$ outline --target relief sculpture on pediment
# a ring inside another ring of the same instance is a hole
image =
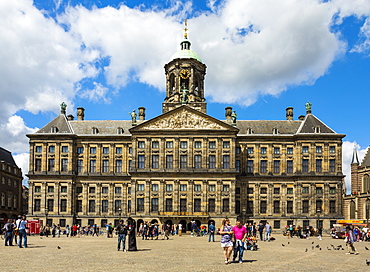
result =
[[[144,129],[201,129],[223,129],[223,127],[216,123],[196,114],[184,110],[174,114],[168,117],[161,119],[146,126],[142,128]]]

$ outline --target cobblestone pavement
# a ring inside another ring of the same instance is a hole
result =
[[[169,240],[137,240],[139,250],[135,252],[129,252],[117,251],[117,238],[95,237],[69,238],[65,237],[56,238],[33,236],[29,237],[29,248],[7,247],[0,245],[1,258],[0,265],[2,271],[114,271],[120,270],[133,271],[177,271],[186,269],[188,271],[239,271],[243,270],[266,271],[370,271],[370,266],[366,265],[365,260],[370,258],[370,251],[366,250],[365,245],[370,249],[370,242],[354,243],[360,255],[345,255],[346,250],[334,250],[329,244],[336,246],[341,245],[345,247],[344,241],[325,237],[320,242],[316,237],[305,240],[294,238],[288,238],[277,233],[275,241],[267,242],[258,241],[259,251],[245,251],[243,264],[234,263],[225,266],[218,235],[215,242],[207,243],[207,237],[171,236]],[[315,246],[319,244],[321,250]]]

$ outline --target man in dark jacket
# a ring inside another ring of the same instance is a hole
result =
[[[123,252],[126,252],[125,245],[126,238],[127,232],[128,229],[126,225],[124,225],[124,221],[122,220],[120,220],[118,225],[117,225],[115,229],[117,233],[118,237],[118,244],[117,248],[119,252],[121,243],[122,241],[122,246]]]

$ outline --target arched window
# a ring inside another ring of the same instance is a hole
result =
[[[350,204],[350,219],[356,219],[355,217],[356,205],[354,201],[351,201]]]
[[[175,77],[173,73],[172,73],[169,78],[169,82],[170,86],[169,91],[170,91],[169,95],[173,94],[174,92],[175,94]]]
[[[369,175],[365,174],[363,177],[363,183],[362,185],[363,191],[361,192],[366,193],[370,191],[370,179]]]

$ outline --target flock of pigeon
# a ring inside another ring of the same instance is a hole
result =
[[[330,244],[330,247],[327,247],[327,250],[345,250],[342,245],[335,246],[332,244]],[[320,250],[322,250],[322,248],[319,244],[315,245],[314,246],[315,242],[314,241],[310,244],[312,244],[312,250],[315,250],[313,249],[318,248]],[[370,265],[370,260],[367,260],[366,258],[366,263],[369,267]],[[365,250],[369,250],[370,249],[366,246],[365,245]],[[308,252],[309,249],[307,248],[306,247],[305,252]],[[283,244],[281,245],[284,247],[287,245]],[[290,242],[286,243],[289,244],[290,244]]]

